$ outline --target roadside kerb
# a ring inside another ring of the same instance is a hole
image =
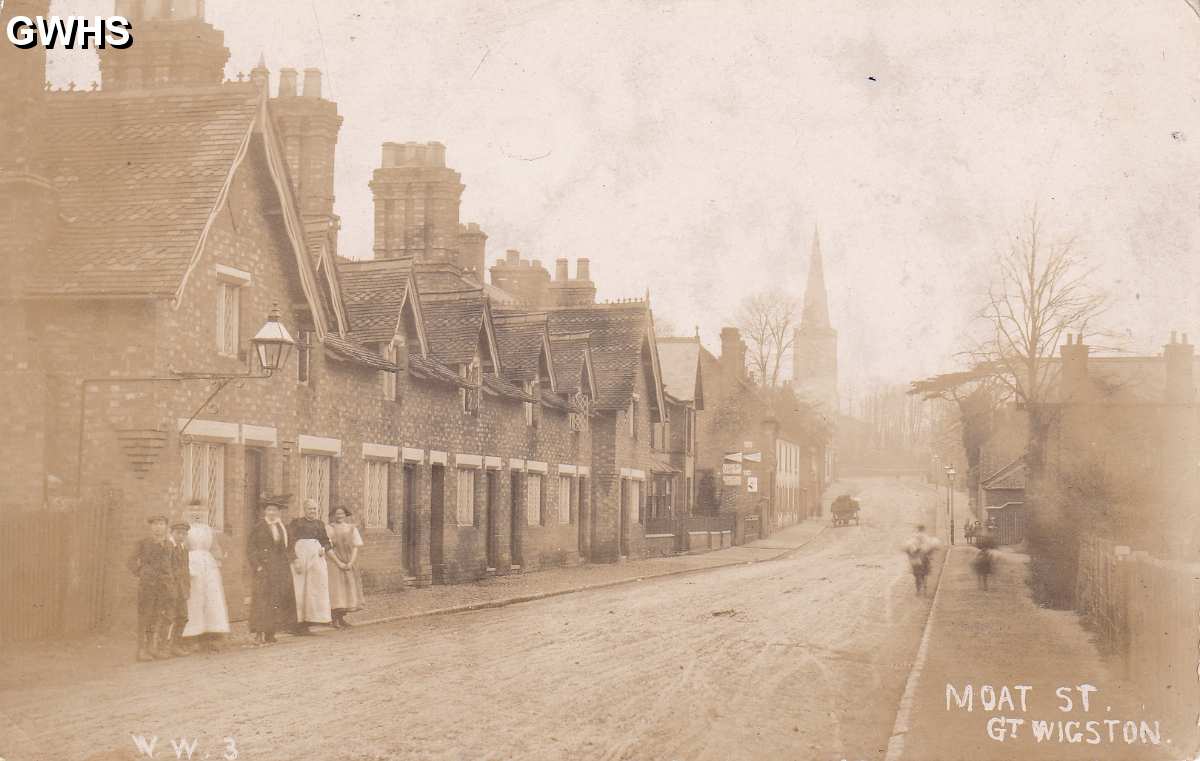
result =
[[[915,660],[908,676],[898,709],[884,761],[900,761],[903,753],[905,737],[909,730],[913,702],[928,653],[928,648],[939,598],[941,584],[949,557],[955,548],[951,545],[944,554],[942,564],[939,570],[935,591]]]
[[[818,531],[801,543],[772,556],[753,560],[737,561],[700,568],[681,569],[662,573],[545,592],[534,593],[413,613],[407,613],[354,622],[355,628],[415,619],[429,616],[446,615],[501,607],[582,592],[610,588],[645,581],[651,581],[713,571],[740,565],[751,565],[783,559],[801,549],[824,533],[828,527],[826,523]],[[775,547],[748,548],[751,549],[779,549]]]

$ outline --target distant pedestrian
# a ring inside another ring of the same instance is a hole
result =
[[[187,538],[190,528],[189,522],[181,515],[171,522],[168,546],[170,573],[169,577],[170,597],[168,613],[170,621],[168,640],[169,655],[178,656],[187,655],[189,651],[183,645],[182,639],[188,620],[188,602],[190,594],[190,584],[189,553],[187,547]]]
[[[269,501],[263,508],[263,518],[251,530],[248,543],[247,554],[253,577],[249,627],[260,644],[276,642],[276,632],[281,629],[291,630],[297,623],[292,573],[290,565],[291,545],[287,530],[280,518],[280,504]]]
[[[976,575],[978,585],[981,590],[987,591],[989,586],[989,579],[994,570],[994,542],[990,536],[986,535],[979,538],[976,557],[971,560],[972,568]]]
[[[331,546],[328,529],[319,516],[319,507],[313,499],[307,499],[304,503],[304,516],[293,520],[289,527],[293,543],[293,555],[292,566],[297,618],[295,633],[302,636],[311,634],[309,627],[313,624],[331,624],[332,620],[330,605],[328,566],[323,556]]]
[[[913,574],[917,595],[925,595],[927,578],[931,569],[930,557],[940,544],[937,539],[926,534],[924,525],[918,525],[916,531],[905,544],[904,549],[910,565],[910,569]]]
[[[168,518],[164,515],[152,515],[147,519],[150,535],[139,540],[127,562],[129,569],[138,579],[137,609],[138,615],[137,631],[138,641],[136,657],[137,661],[148,661],[158,657],[167,657],[165,650],[170,622],[168,613],[170,601],[170,556],[167,549]]]
[[[208,507],[199,503],[194,503],[188,507],[187,515],[190,526],[187,536],[188,559],[191,584],[188,600],[188,620],[183,632],[185,638],[199,638],[199,646],[207,652],[215,651],[215,639],[231,631],[219,560],[224,556],[219,540],[219,532],[214,531],[210,523]]]
[[[356,563],[359,549],[364,544],[357,527],[353,524],[350,510],[341,506],[333,512],[333,521],[329,527],[329,536],[333,547],[326,555],[329,571],[329,585],[332,622],[335,628],[345,628],[352,625],[343,618],[349,613],[363,608],[363,597],[361,579]]]

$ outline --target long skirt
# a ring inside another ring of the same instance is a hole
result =
[[[294,548],[300,570],[293,569],[293,580],[296,604],[297,621],[304,623],[330,623],[332,619],[330,602],[328,569],[324,557],[320,555],[321,545],[316,539],[301,539],[295,543]]]
[[[360,575],[357,568],[352,568],[347,571],[342,570],[333,559],[332,554],[327,552],[330,596],[330,605],[332,609],[349,612],[359,610],[363,607],[363,595]]]
[[[249,622],[249,627],[252,632],[272,633],[294,627],[297,622],[292,574],[289,563],[285,555],[282,552],[268,556],[261,571],[254,574],[252,589],[252,601]]]
[[[187,616],[188,622],[184,629],[182,636],[189,637],[207,633],[228,633],[230,629],[227,607],[219,565],[208,550],[191,550],[189,554],[190,592],[187,603]]]

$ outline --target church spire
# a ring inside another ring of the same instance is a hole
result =
[[[827,330],[831,329],[823,270],[823,264],[818,231],[815,226],[810,259],[808,277],[804,299],[801,325],[802,329],[812,329]]]

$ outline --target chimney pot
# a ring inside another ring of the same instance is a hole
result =
[[[506,252],[506,264],[515,266],[520,263],[520,254],[518,250],[508,249]]]
[[[1188,335],[1185,331],[1182,335],[1182,339],[1181,343],[1185,345],[1189,345],[1188,336]]]
[[[321,73],[319,69],[313,68],[306,68],[303,87],[303,97],[322,98],[322,91]]]
[[[555,281],[565,281],[569,279],[569,260],[566,258],[556,258],[556,268]]]
[[[590,281],[590,260],[587,258],[579,258],[577,261],[577,279],[583,281]]]
[[[435,167],[445,167],[445,145],[439,142],[430,142],[428,145],[428,165]]]
[[[1172,330],[1170,334],[1170,343],[1173,344],[1177,343],[1177,331]]]
[[[282,68],[280,72],[278,97],[295,97],[297,94],[297,71],[293,68]]]

